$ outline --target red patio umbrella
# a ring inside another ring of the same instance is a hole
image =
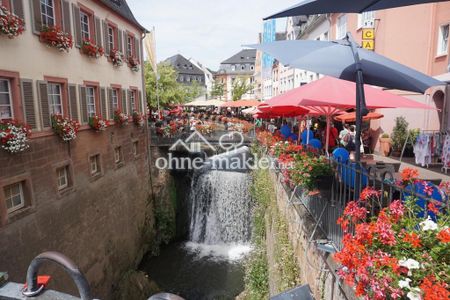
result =
[[[348,113],[337,116],[334,119],[337,121],[345,123],[354,122],[356,121],[356,112],[350,112],[352,113]],[[384,115],[379,113],[374,112],[370,112],[365,116],[363,118],[364,121],[375,120],[380,119],[384,117]]]
[[[354,82],[347,81],[325,76],[325,77],[287,92],[281,95],[272,98],[262,104],[258,107],[262,112],[279,109],[292,109],[300,106],[307,109],[312,113],[327,116],[327,126],[326,149],[328,150],[331,117],[347,109],[355,108],[356,86]],[[433,109],[432,107],[380,89],[365,85],[364,88],[366,99],[366,105],[368,109],[385,108],[405,108],[428,109]]]

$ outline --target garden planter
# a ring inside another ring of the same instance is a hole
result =
[[[381,138],[379,139],[380,143],[380,147],[381,153],[385,156],[389,156],[389,154],[391,150],[391,139],[389,138]]]

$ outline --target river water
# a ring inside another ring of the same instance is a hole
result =
[[[176,243],[163,248],[159,256],[144,259],[141,267],[158,285],[163,291],[176,294],[189,300],[216,299],[233,299],[244,290],[244,276],[243,259],[251,250],[250,242],[251,234],[251,200],[250,193],[251,177],[249,173],[211,170],[207,171],[196,171],[193,176],[189,193],[186,197],[190,208],[189,217],[189,238],[185,241]]]

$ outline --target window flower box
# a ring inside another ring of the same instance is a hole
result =
[[[127,114],[123,113],[120,109],[116,109],[114,113],[114,120],[115,124],[119,125],[120,126],[126,126],[128,123],[129,118]]]
[[[136,111],[134,111],[132,116],[133,120],[133,123],[138,127],[144,127],[146,119],[144,114],[142,114]]]
[[[102,131],[106,130],[109,125],[109,122],[105,120],[103,120],[101,116],[95,116],[89,118],[89,126],[94,130],[98,132],[98,131]]]
[[[137,72],[139,71],[139,62],[137,58],[133,56],[129,56],[131,57],[128,57],[128,63],[132,71]]]
[[[75,140],[77,137],[78,132],[80,125],[77,121],[72,120],[59,114],[56,114],[51,116],[51,123],[53,131],[60,137],[63,141],[68,142]]]
[[[86,39],[84,40],[83,40],[81,48],[82,53],[92,58],[97,58],[97,59],[103,55],[104,54],[104,50],[103,47],[98,47],[94,41]]]
[[[24,151],[29,148],[28,141],[31,134],[31,130],[29,126],[25,124],[20,123],[15,120],[0,120],[0,147],[4,150],[12,154],[19,153]]]
[[[57,49],[62,52],[64,51],[68,52],[73,46],[73,39],[71,35],[66,33],[56,26],[49,27],[45,26],[42,30],[40,34],[40,41],[44,43],[49,47],[53,47]]]
[[[23,33],[25,26],[24,20],[11,13],[11,12],[6,9],[6,7],[0,5],[0,34],[3,34],[8,36],[8,38],[12,39],[18,36]]]
[[[112,49],[110,53],[110,58],[113,65],[113,66],[118,67],[122,66],[123,65],[123,61],[124,57],[122,52],[116,49]]]

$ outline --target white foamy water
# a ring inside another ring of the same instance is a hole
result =
[[[239,261],[252,251],[252,247],[250,245],[242,244],[230,244],[214,245],[206,244],[191,242],[187,242],[184,246],[186,250],[196,255],[198,259],[205,258],[209,258],[213,260],[218,260]]]

